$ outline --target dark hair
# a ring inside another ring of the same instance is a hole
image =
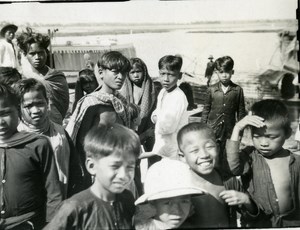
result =
[[[119,72],[124,73],[129,72],[131,67],[130,68],[130,63],[128,59],[118,51],[109,51],[111,52],[104,53],[101,57],[97,64],[99,68],[106,69],[114,69]]]
[[[4,83],[0,83],[0,97],[5,99],[9,101],[20,111],[20,99],[18,95],[12,87]]]
[[[44,35],[40,33],[33,32],[33,31],[30,27],[26,27],[26,32],[23,31],[17,38],[17,43],[19,47],[24,53],[25,56],[28,52],[32,43],[37,43],[39,47],[43,48],[46,52],[48,51],[47,49],[50,43],[50,39],[48,35]]]
[[[177,135],[177,139],[179,150],[182,151],[181,149],[182,141],[184,135],[190,132],[198,131],[199,132],[204,132],[206,133],[217,143],[214,131],[213,130],[208,124],[200,122],[191,122],[184,126],[180,129]]]
[[[84,140],[84,149],[87,157],[95,158],[98,159],[109,155],[113,153],[116,153],[121,155],[131,153],[138,159],[140,152],[140,141],[138,135],[132,130],[126,127],[116,123],[108,125],[102,124],[96,127],[93,127],[87,134]]]
[[[129,60],[131,65],[131,69],[135,66],[141,69],[143,73],[144,78],[149,77],[150,77],[148,73],[148,70],[146,65],[143,61],[142,59],[138,58],[132,58]]]
[[[262,117],[266,121],[276,121],[276,123],[280,125],[284,130],[286,135],[290,135],[291,131],[291,123],[288,110],[287,108],[281,101],[273,99],[267,99],[254,103],[251,109],[253,115],[256,115]]]
[[[158,64],[158,68],[161,69],[165,67],[167,70],[176,71],[180,71],[182,66],[182,57],[175,55],[176,56],[170,55],[166,55],[159,60]]]
[[[17,82],[15,86],[14,87],[22,103],[24,95],[24,94],[32,90],[36,91],[40,91],[42,93],[48,103],[48,98],[46,89],[44,85],[39,81],[33,78],[29,78],[27,79],[23,79]]]
[[[11,86],[15,83],[21,79],[21,75],[18,71],[17,69],[10,67],[0,67],[0,82],[4,83]]]
[[[216,70],[220,71],[222,70],[226,72],[233,70],[234,64],[234,63],[233,59],[229,56],[225,56],[218,58],[215,62],[215,66]]]

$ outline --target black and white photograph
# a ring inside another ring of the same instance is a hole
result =
[[[96,1],[0,1],[0,230],[88,230],[121,229],[151,230],[170,229],[241,229],[300,228],[300,105],[298,7],[298,0],[160,0]]]

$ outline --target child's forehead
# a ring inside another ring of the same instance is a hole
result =
[[[14,104],[12,99],[8,97],[0,97],[0,110],[4,110],[17,108],[18,107]]]
[[[216,142],[215,139],[214,134],[212,133],[208,130],[192,130],[185,133],[182,138],[182,142],[188,142],[196,140],[202,141],[206,141],[210,140],[214,142]]]
[[[125,151],[121,153],[118,151],[114,151],[114,152],[107,156],[106,156],[99,158],[99,160],[104,159],[105,161],[113,163],[114,161],[115,163],[117,162],[125,164],[130,163],[134,163],[136,162],[136,158],[134,154],[133,153],[129,153]]]

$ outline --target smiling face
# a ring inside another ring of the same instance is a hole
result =
[[[180,71],[176,71],[168,70],[167,68],[163,68],[159,70],[159,74],[161,78],[161,83],[162,85],[167,91],[173,88],[177,85],[177,82],[180,77]]]
[[[203,131],[191,131],[183,135],[181,143],[180,148],[184,155],[186,161],[192,170],[198,174],[205,175],[209,174],[213,171],[218,153],[218,147],[213,137],[209,134],[207,134],[204,129]]]
[[[48,116],[48,104],[46,99],[41,91],[34,90],[30,90],[30,91],[25,93],[21,104],[21,109],[22,119],[26,122],[38,128],[39,127],[43,126]]]
[[[170,198],[155,200],[150,203],[155,207],[156,211],[156,214],[154,218],[162,222],[166,225],[168,229],[172,229],[180,227],[189,215],[191,207],[191,197],[189,196],[180,196],[176,197]]]
[[[46,63],[47,59],[47,54],[45,49],[37,44],[38,43],[32,43],[30,46],[26,56],[29,62],[35,69],[39,70],[43,69]]]
[[[283,127],[282,128],[280,122],[272,121],[265,121],[265,126],[262,128],[258,128],[252,127],[252,138],[254,146],[260,153],[262,155],[266,157],[270,157],[277,153],[280,149],[281,150],[284,143],[287,138],[287,133],[286,135],[285,131]]]
[[[133,180],[134,176],[135,167],[136,159],[134,155],[129,153],[121,154],[114,153],[103,158],[97,159],[88,157],[86,162],[87,168],[91,175],[95,175],[95,181],[93,186],[99,193],[101,197],[106,197],[107,201],[113,199],[115,194],[122,193],[128,184]]]
[[[19,121],[18,115],[18,111],[16,107],[6,98],[1,97],[0,100],[0,140],[5,140],[10,138],[13,134],[17,132],[18,121]]]

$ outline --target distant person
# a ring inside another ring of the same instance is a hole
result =
[[[15,34],[18,29],[17,25],[12,24],[8,24],[3,27],[2,28],[0,32],[2,38],[0,42],[0,67],[10,67],[18,69],[19,67],[18,55],[17,46],[16,48],[12,40],[15,38]]]
[[[214,71],[214,67],[215,67],[213,59],[214,59],[212,55],[209,55],[208,59],[210,60],[207,64],[207,66],[205,72],[205,78],[207,78],[207,86],[211,85],[210,84],[211,79]]]
[[[14,86],[20,99],[21,115],[21,120],[18,127],[18,131],[26,131],[44,135],[48,137],[54,152],[55,163],[57,167],[60,184],[64,199],[77,192],[81,191],[80,186],[82,182],[82,168],[76,151],[73,143],[67,132],[66,132],[62,126],[50,120],[48,109],[48,102],[49,102],[44,85],[34,78],[22,79]]]
[[[187,112],[188,102],[186,96],[183,92],[177,85],[178,80],[182,77],[181,69],[182,65],[182,59],[180,56],[166,55],[160,59],[158,65],[159,69],[159,73],[163,87],[158,96],[156,109],[152,114],[151,118],[155,126],[155,143],[152,152],[155,154],[157,154],[163,146],[167,145],[173,148],[173,151],[169,151],[169,158],[177,157],[177,152],[178,150],[176,136],[179,129],[183,126],[188,123],[188,116]]]
[[[75,86],[75,96],[73,104],[72,112],[75,110],[77,103],[84,95],[92,93],[98,86],[99,85],[93,70],[89,68],[85,68],[81,70],[80,70],[78,74],[79,75]]]
[[[45,229],[53,230],[68,229],[80,230],[125,229],[133,229],[133,216],[135,211],[134,198],[131,192],[125,189],[133,180],[136,161],[140,152],[140,143],[138,135],[133,131],[119,124],[102,124],[92,128],[85,137],[84,144],[86,155],[86,167],[89,173],[95,178],[95,182],[87,189],[77,194],[65,201],[60,209],[49,224]]]
[[[243,183],[248,186],[248,193],[256,202],[261,210],[259,219],[254,221],[249,227],[262,228],[275,228],[300,227],[300,156],[288,150],[283,148],[285,141],[292,135],[291,123],[287,107],[279,100],[268,99],[254,103],[251,109],[251,115],[248,115],[238,122],[234,127],[231,138],[227,142],[226,148],[229,165],[233,174],[241,176]],[[246,146],[240,149],[240,135],[246,127],[250,127],[252,136],[253,146]]]
[[[17,128],[19,120],[20,106],[19,98],[15,92],[10,86],[0,83],[0,157],[0,175],[1,179],[0,188],[0,195],[1,199],[0,206],[1,214],[0,229],[15,229],[17,230],[42,229],[44,225],[52,219],[56,210],[60,205],[62,198],[53,151],[48,139],[44,136],[33,133],[25,132],[18,132]]]
[[[154,141],[154,125],[151,120],[151,115],[155,108],[156,104],[156,93],[154,84],[150,76],[149,76],[146,64],[139,58],[131,58],[130,60],[131,68],[129,72],[129,78],[126,78],[120,92],[130,103],[133,103],[139,106],[141,111],[140,112],[141,123],[138,127],[137,132],[140,135],[141,141],[146,151],[151,151],[153,147]]]
[[[234,73],[234,62],[232,58],[228,56],[218,58],[215,62],[216,73],[220,81],[212,85],[207,89],[201,121],[210,125],[213,129],[215,133],[217,140],[220,145],[220,152],[218,165],[221,169],[223,176],[227,176],[225,172],[229,172],[228,163],[227,165],[225,147],[226,139],[230,138],[233,128],[236,122],[240,120],[246,115],[244,97],[243,89],[239,86],[231,81],[231,78]]]
[[[87,53],[85,53],[83,57],[85,62],[85,68],[89,68],[88,69],[94,70],[95,64],[91,59],[90,55]]]
[[[0,82],[3,83],[8,84],[6,85],[12,86],[23,77],[21,75],[16,68],[8,67],[0,67]]]
[[[20,34],[17,39],[19,48],[23,52],[22,59],[22,73],[25,78],[35,78],[43,83],[46,88],[49,99],[50,112],[50,116],[51,120],[59,124],[62,124],[68,110],[69,104],[69,90],[66,78],[63,72],[52,69],[46,65],[48,48],[50,41],[49,36],[34,32],[31,28],[27,28],[27,31]]]

